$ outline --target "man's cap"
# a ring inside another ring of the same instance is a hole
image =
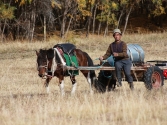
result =
[[[121,29],[114,29],[113,34],[114,35],[116,33],[122,34],[120,30]]]

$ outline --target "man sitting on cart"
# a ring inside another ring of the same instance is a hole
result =
[[[132,62],[129,58],[127,52],[127,44],[125,42],[121,41],[121,38],[122,34],[120,30],[121,29],[114,29],[113,36],[115,40],[115,41],[110,44],[107,50],[105,55],[98,58],[102,61],[102,60],[106,60],[107,59],[109,63],[110,64],[114,63],[113,62],[110,61],[113,61],[111,58],[113,57],[114,59],[115,71],[116,69],[117,84],[118,88],[120,86],[122,86],[122,81],[121,83],[122,79],[121,74],[122,68],[129,84],[131,90],[135,89],[134,88],[132,75],[131,77],[131,70]]]

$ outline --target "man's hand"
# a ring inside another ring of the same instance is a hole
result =
[[[117,55],[119,54],[114,52],[113,55],[115,57],[119,56]]]
[[[99,60],[102,61],[103,61],[103,56],[99,57]]]

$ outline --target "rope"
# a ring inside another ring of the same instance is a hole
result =
[[[106,62],[109,62],[107,61],[109,57],[107,59],[102,61],[103,63],[99,66],[96,67],[100,69]],[[103,70],[102,69],[102,73],[104,77],[108,78],[108,79],[112,77],[112,73],[110,76],[107,76],[105,75]],[[94,59],[97,60],[99,60],[99,58]]]
[[[128,48],[130,53],[130,57],[133,62],[133,56],[131,51],[130,48]]]
[[[93,59],[95,60],[99,60],[99,58],[95,58],[97,59]]]
[[[76,68],[79,66],[76,66],[74,62],[73,62],[69,53],[66,54],[68,55],[72,65],[73,66]]]
[[[137,48],[135,47],[137,46],[133,47],[138,53],[139,55],[140,61],[142,61],[141,55],[141,51]]]

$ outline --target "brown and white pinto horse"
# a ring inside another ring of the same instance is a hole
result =
[[[38,75],[41,77],[46,77],[46,81],[45,81],[44,85],[46,88],[48,93],[49,91],[49,83],[53,76],[56,76],[59,80],[59,85],[61,94],[63,95],[65,94],[64,89],[64,77],[67,70],[63,69],[63,66],[61,65],[64,65],[62,59],[64,60],[64,58],[61,59],[60,57],[60,53],[57,51],[56,47],[54,48],[53,48],[46,50],[42,50],[41,48],[39,52],[36,51],[37,59],[38,71]],[[85,52],[82,51],[82,50],[74,48],[73,51],[75,54],[78,61],[78,65],[81,66],[93,66],[93,62],[89,55]],[[90,87],[90,91],[91,93],[93,92],[92,87],[92,85],[96,84],[97,80],[96,79],[95,71],[91,70],[90,71],[86,70],[81,70],[81,71],[86,78],[88,82]],[[72,84],[72,89],[71,94],[74,94],[76,89],[77,83],[75,79],[75,75],[70,75],[70,77]]]

